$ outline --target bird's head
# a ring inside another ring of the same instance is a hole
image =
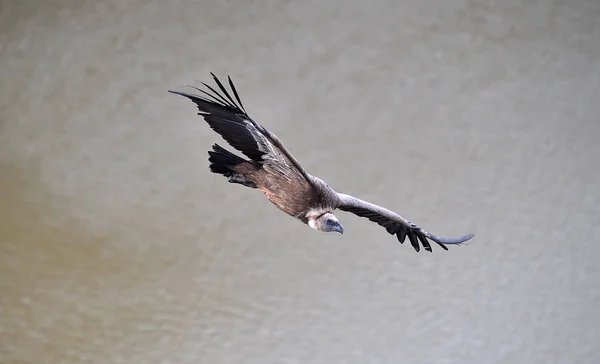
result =
[[[343,235],[343,227],[339,222],[337,218],[333,213],[329,212],[322,214],[317,217],[309,217],[308,224],[310,227],[318,231],[325,232],[337,232]]]

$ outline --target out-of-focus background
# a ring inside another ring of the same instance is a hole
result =
[[[0,363],[600,363],[600,245],[600,3],[596,1],[344,1],[103,1],[57,0],[0,2]],[[408,245],[401,245],[381,227],[347,213],[338,213],[346,232],[343,236],[318,233],[278,211],[258,192],[235,185],[208,171],[207,152],[213,142],[225,143],[197,115],[193,103],[165,91],[210,80],[209,71],[233,77],[249,114],[279,136],[310,173],[327,180],[333,188],[387,206],[440,236],[477,235],[468,246],[417,253]]]

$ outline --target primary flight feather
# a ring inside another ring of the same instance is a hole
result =
[[[343,233],[343,227],[333,213],[336,209],[349,212],[377,223],[403,243],[407,237],[416,252],[420,251],[420,246],[431,252],[429,239],[448,251],[447,245],[459,245],[472,238],[475,234],[469,234],[459,238],[444,238],[433,235],[399,215],[385,208],[333,190],[329,185],[320,179],[307,173],[296,159],[284,146],[277,137],[251,118],[246,112],[232,80],[228,76],[228,82],[233,97],[219,79],[212,72],[211,74],[220,92],[206,83],[202,83],[207,89],[192,87],[201,94],[193,94],[169,90],[169,92],[186,97],[195,103],[199,110],[198,115],[202,116],[209,126],[234,148],[247,157],[247,159],[233,153],[216,144],[212,145],[212,151],[208,152],[211,172],[226,176],[230,183],[234,183],[259,190],[282,211],[298,219],[318,231]]]

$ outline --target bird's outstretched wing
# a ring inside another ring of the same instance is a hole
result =
[[[284,146],[277,137],[251,118],[246,112],[243,106],[238,93],[230,77],[227,79],[235,100],[231,96],[219,79],[211,72],[213,78],[221,93],[206,83],[202,83],[206,89],[189,86],[202,94],[197,95],[170,90],[168,92],[186,97],[197,105],[199,113],[214,131],[221,135],[230,145],[258,164],[269,163],[278,167],[295,170],[311,183],[313,181],[295,158]]]
[[[397,236],[398,242],[403,243],[407,236],[416,252],[420,251],[419,240],[426,251],[432,252],[432,249],[428,239],[433,241],[439,245],[445,250],[449,250],[446,245],[454,244],[459,245],[471,239],[475,234],[469,234],[459,238],[444,238],[433,235],[399,215],[391,211],[379,206],[359,199],[349,195],[338,193],[340,202],[337,208],[344,211],[350,212],[358,216],[367,218],[372,221],[386,228],[389,233]]]

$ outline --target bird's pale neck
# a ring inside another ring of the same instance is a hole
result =
[[[343,228],[336,217],[331,209],[323,208],[318,208],[316,209],[311,209],[306,215],[307,220],[307,224],[312,228],[318,231],[325,232],[337,232],[341,234],[343,233]]]

